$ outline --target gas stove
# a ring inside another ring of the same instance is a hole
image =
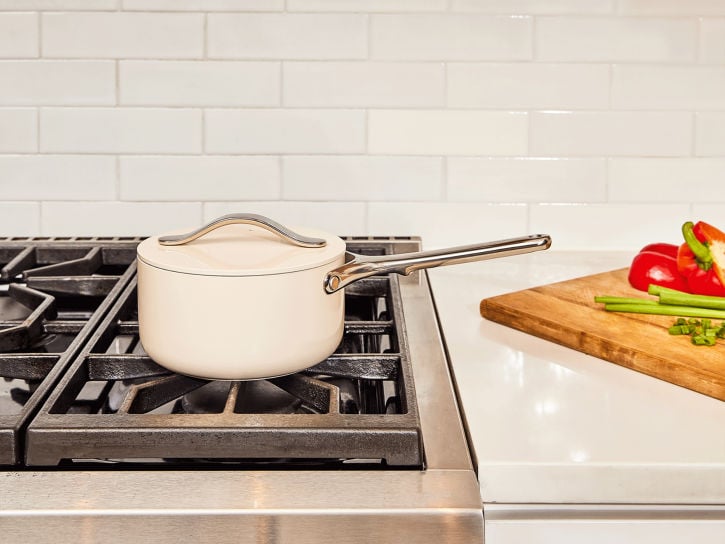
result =
[[[135,249],[141,238],[0,238],[0,388],[0,524],[2,534],[33,541],[52,531],[54,542],[76,541],[82,533],[92,541],[142,538],[156,542],[196,540],[205,541],[306,542],[369,541],[469,542],[483,540],[482,508],[472,455],[425,272],[368,278],[346,288],[345,337],[334,354],[310,369],[284,377],[248,382],[208,381],[175,374],[156,364],[146,353],[138,338]],[[420,239],[408,237],[345,238],[350,252],[373,255],[420,251]]]

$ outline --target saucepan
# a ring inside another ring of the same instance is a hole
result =
[[[160,365],[178,373],[207,379],[244,380],[268,378],[296,372],[318,364],[332,354],[341,342],[344,326],[344,287],[369,276],[394,273],[406,275],[421,269],[469,262],[547,249],[551,243],[549,235],[534,235],[438,250],[382,256],[364,256],[347,252],[345,242],[341,238],[315,229],[301,228],[290,229],[266,217],[254,214],[231,214],[219,218],[192,232],[146,238],[138,247],[138,318],[141,343],[151,358]]]

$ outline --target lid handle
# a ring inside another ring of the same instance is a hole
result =
[[[260,227],[277,235],[284,240],[300,247],[315,248],[324,247],[327,242],[323,239],[304,236],[262,215],[243,213],[237,213],[222,216],[195,230],[184,234],[163,236],[158,238],[159,244],[167,246],[181,245],[192,241],[218,228],[232,224],[248,224]]]

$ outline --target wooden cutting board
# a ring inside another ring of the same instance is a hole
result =
[[[647,294],[633,289],[627,282],[627,268],[501,295],[482,300],[480,304],[481,315],[488,319],[686,388],[725,401],[725,339],[711,347],[691,345],[689,336],[670,336],[666,330],[674,321],[675,317],[605,312],[603,305],[593,302],[594,295],[629,296],[647,298]]]

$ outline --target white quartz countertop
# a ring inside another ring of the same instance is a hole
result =
[[[476,455],[483,503],[637,503],[660,504],[725,504],[725,403],[671,384],[480,318],[479,302],[483,298],[530,287],[628,266],[633,253],[561,252],[551,251],[431,270],[429,275]],[[725,345],[713,348],[692,349],[721,349],[725,358]]]

